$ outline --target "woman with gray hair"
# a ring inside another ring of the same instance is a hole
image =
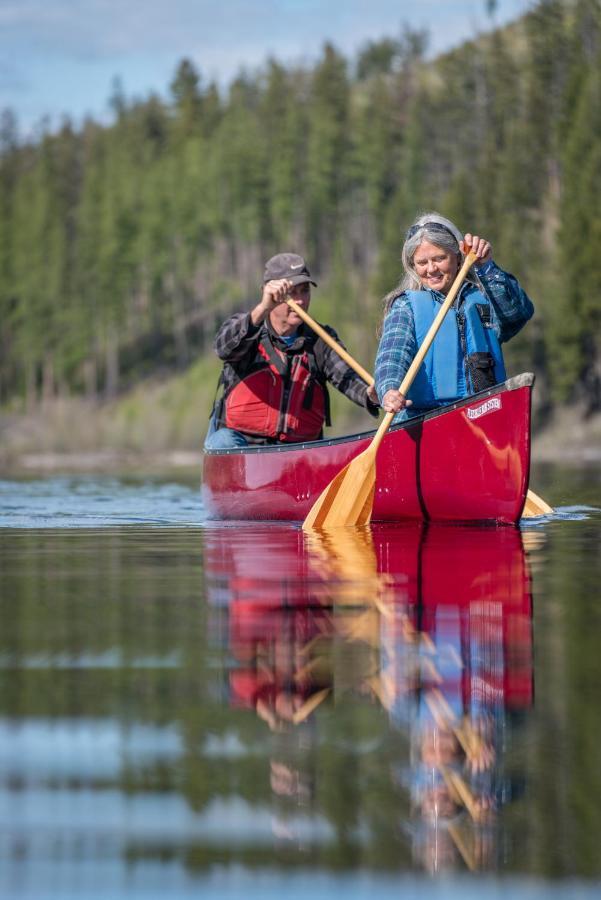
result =
[[[493,263],[491,243],[486,239],[470,233],[463,235],[452,222],[436,212],[421,214],[408,230],[402,252],[404,274],[398,286],[384,298],[384,319],[375,367],[375,385],[382,407],[388,412],[398,413],[395,423],[478,392],[506,379],[501,344],[515,335],[533,315],[534,306],[515,278]],[[471,251],[476,252],[477,260],[452,305],[405,398],[398,388],[452,285],[466,254]]]

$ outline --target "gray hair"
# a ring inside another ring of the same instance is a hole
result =
[[[448,219],[436,212],[432,211],[421,214],[408,229],[401,255],[404,273],[396,287],[383,298],[384,315],[385,317],[395,299],[401,295],[404,291],[421,289],[422,285],[413,264],[414,255],[419,246],[425,241],[433,244],[448,252],[458,255],[461,263],[464,256],[460,248],[460,243],[463,239],[463,235],[455,225]],[[475,281],[474,277],[469,273],[466,280]]]

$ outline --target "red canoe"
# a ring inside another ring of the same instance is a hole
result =
[[[416,519],[435,521],[493,521],[505,524],[515,523],[520,519],[528,488],[530,457],[530,421],[533,374],[522,374],[477,395],[391,428],[381,444],[377,458],[377,475],[372,520],[386,522]],[[374,431],[340,438],[311,442],[205,452],[202,491],[204,506],[211,518],[234,520],[270,520],[303,521],[316,499],[343,467],[370,444]]]

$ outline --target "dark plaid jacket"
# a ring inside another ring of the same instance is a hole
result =
[[[217,333],[214,344],[215,351],[224,364],[221,380],[224,395],[239,379],[244,377],[257,358],[259,342],[267,331],[274,346],[291,357],[314,347],[314,354],[322,380],[331,384],[356,404],[367,409],[372,416],[377,416],[379,407],[371,403],[367,396],[365,383],[340,357],[337,353],[314,334],[308,326],[300,325],[296,338],[291,345],[286,344],[272,329],[267,319],[258,326],[252,324],[250,313],[237,313],[225,321]],[[329,326],[321,326],[340,344],[344,347],[334,330]],[[269,439],[249,438],[252,443],[267,443]]]

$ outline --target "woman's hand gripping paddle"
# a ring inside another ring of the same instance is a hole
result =
[[[341,471],[325,489],[312,507],[303,524],[303,530],[308,531],[318,528],[368,524],[371,518],[376,478],[376,455],[380,444],[394,419],[395,413],[386,413],[369,446]],[[425,357],[470,268],[476,260],[476,254],[469,251],[444,301],[399,388],[400,393],[406,395]]]

